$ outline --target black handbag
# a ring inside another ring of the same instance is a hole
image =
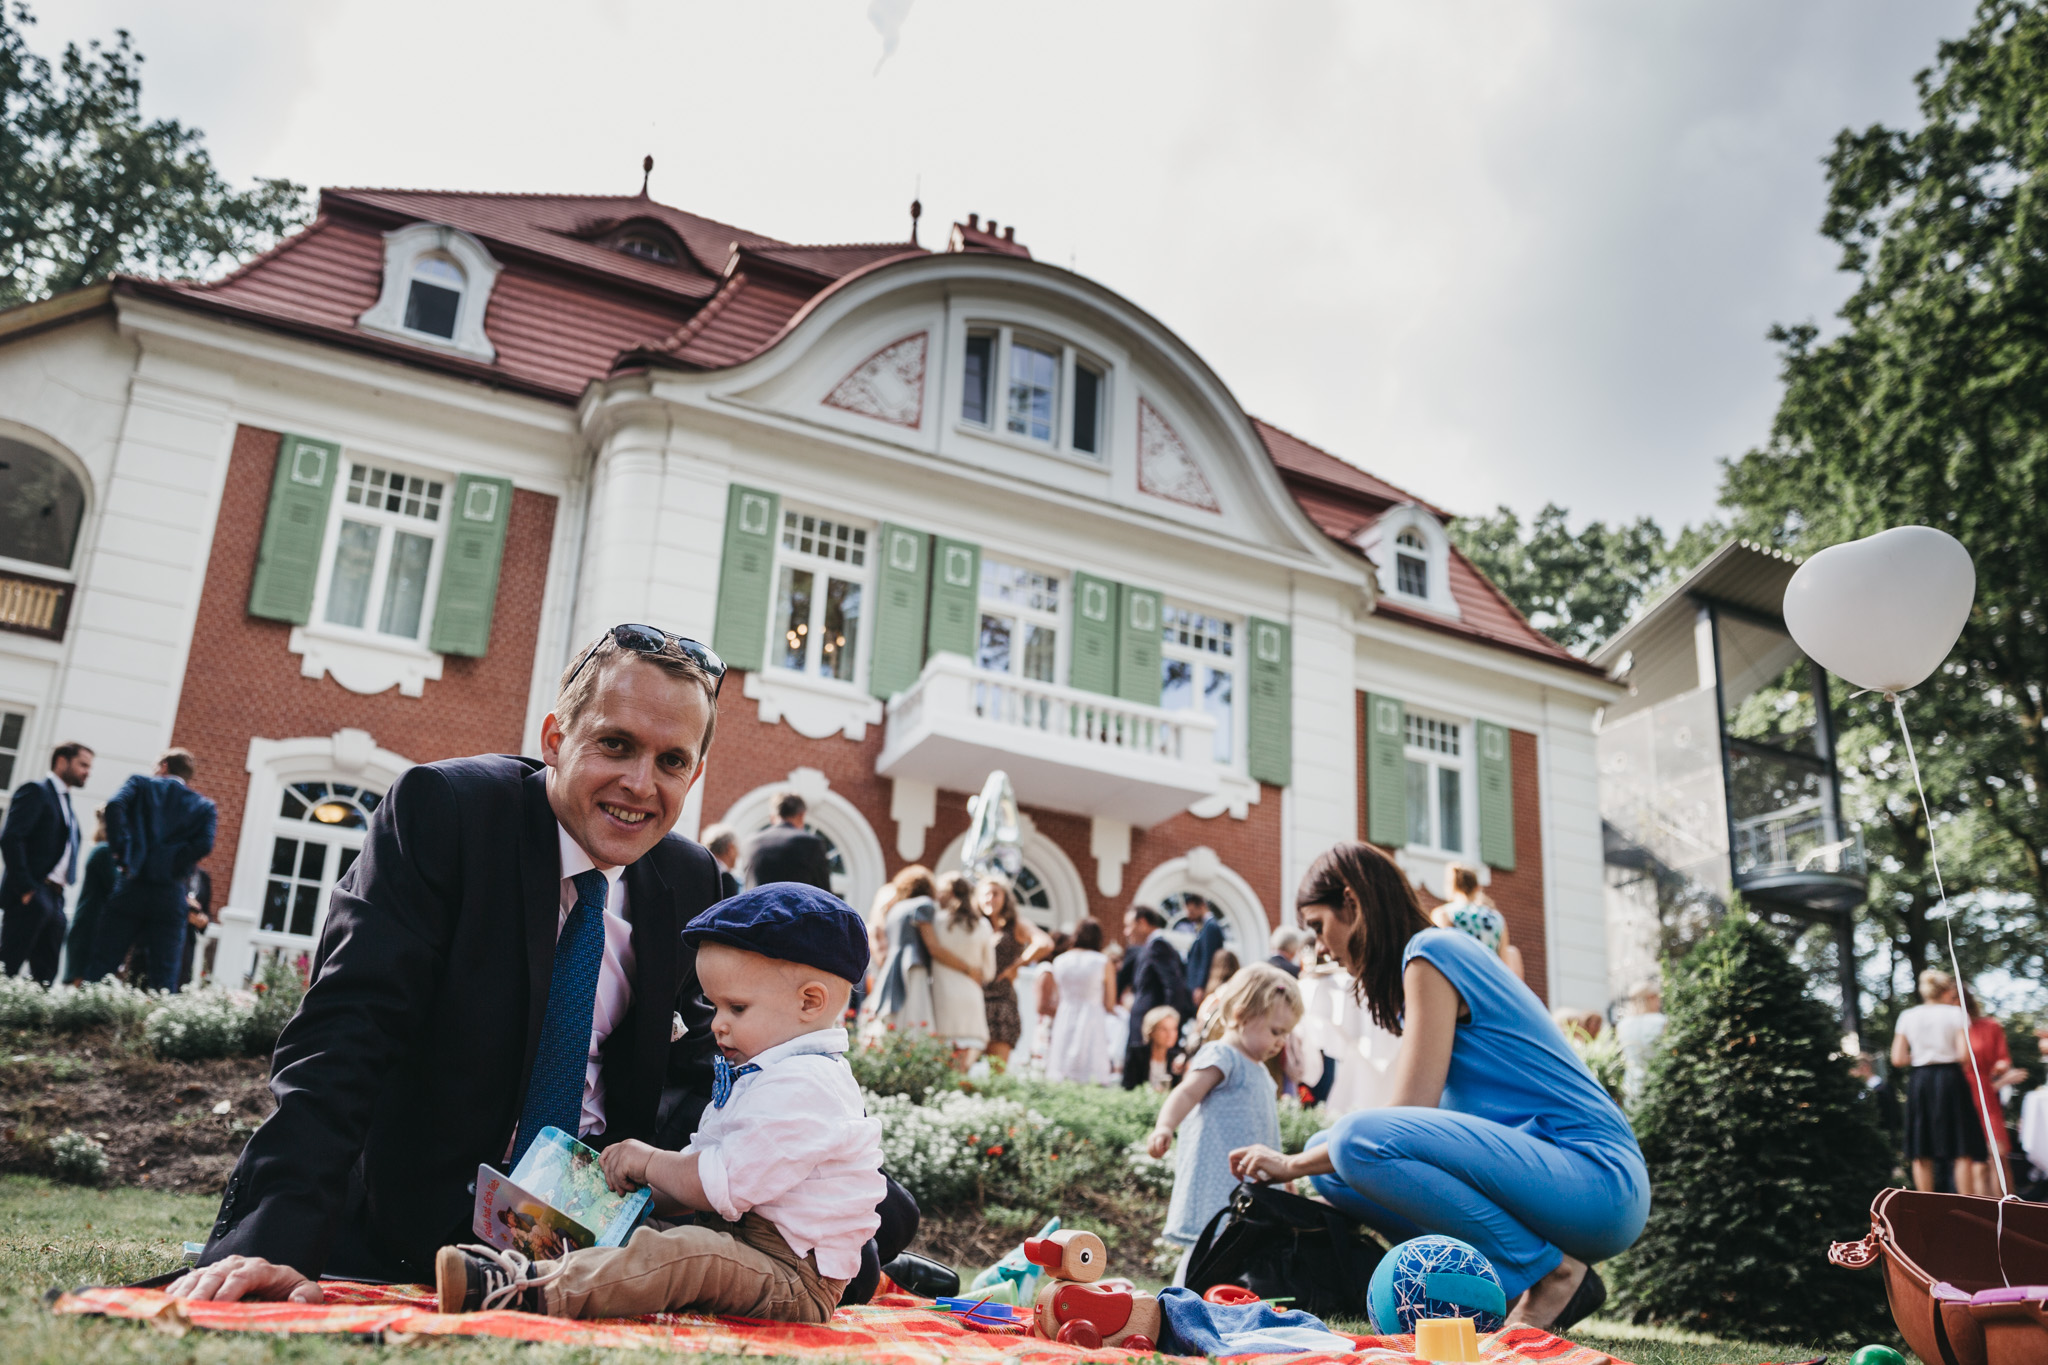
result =
[[[1339,1210],[1269,1185],[1239,1184],[1226,1207],[1209,1220],[1189,1257],[1184,1285],[1198,1295],[1223,1282],[1241,1285],[1265,1299],[1289,1299],[1283,1307],[1304,1310],[1319,1317],[1362,1318],[1368,1316],[1368,1282],[1387,1248]]]

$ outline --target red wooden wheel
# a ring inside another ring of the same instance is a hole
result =
[[[1143,1352],[1149,1352],[1156,1349],[1155,1344],[1152,1339],[1140,1333],[1134,1333],[1118,1344],[1124,1349]]]
[[[1062,1325],[1057,1333],[1056,1340],[1062,1343],[1078,1346],[1088,1350],[1101,1347],[1103,1343],[1102,1335],[1095,1325],[1084,1320],[1075,1320]]]

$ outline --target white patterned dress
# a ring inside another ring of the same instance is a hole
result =
[[[1278,1149],[1280,1144],[1275,1081],[1265,1067],[1226,1041],[1206,1043],[1187,1064],[1188,1076],[1208,1067],[1222,1071],[1222,1078],[1181,1125],[1176,1146],[1176,1175],[1163,1237],[1180,1245],[1193,1245],[1211,1218],[1224,1207],[1238,1182],[1229,1169],[1229,1152],[1255,1143]]]

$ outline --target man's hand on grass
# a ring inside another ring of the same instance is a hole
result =
[[[320,1285],[289,1266],[276,1265],[259,1258],[236,1255],[190,1271],[171,1284],[166,1291],[171,1297],[215,1301],[277,1300],[314,1304],[325,1302]]]

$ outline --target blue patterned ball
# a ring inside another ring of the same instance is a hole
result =
[[[1375,1331],[1382,1335],[1412,1334],[1416,1320],[1427,1318],[1471,1317],[1481,1335],[1497,1331],[1503,1326],[1508,1306],[1499,1276],[1487,1258],[1470,1244],[1448,1236],[1428,1235],[1396,1245],[1382,1258],[1370,1281],[1368,1300]]]

